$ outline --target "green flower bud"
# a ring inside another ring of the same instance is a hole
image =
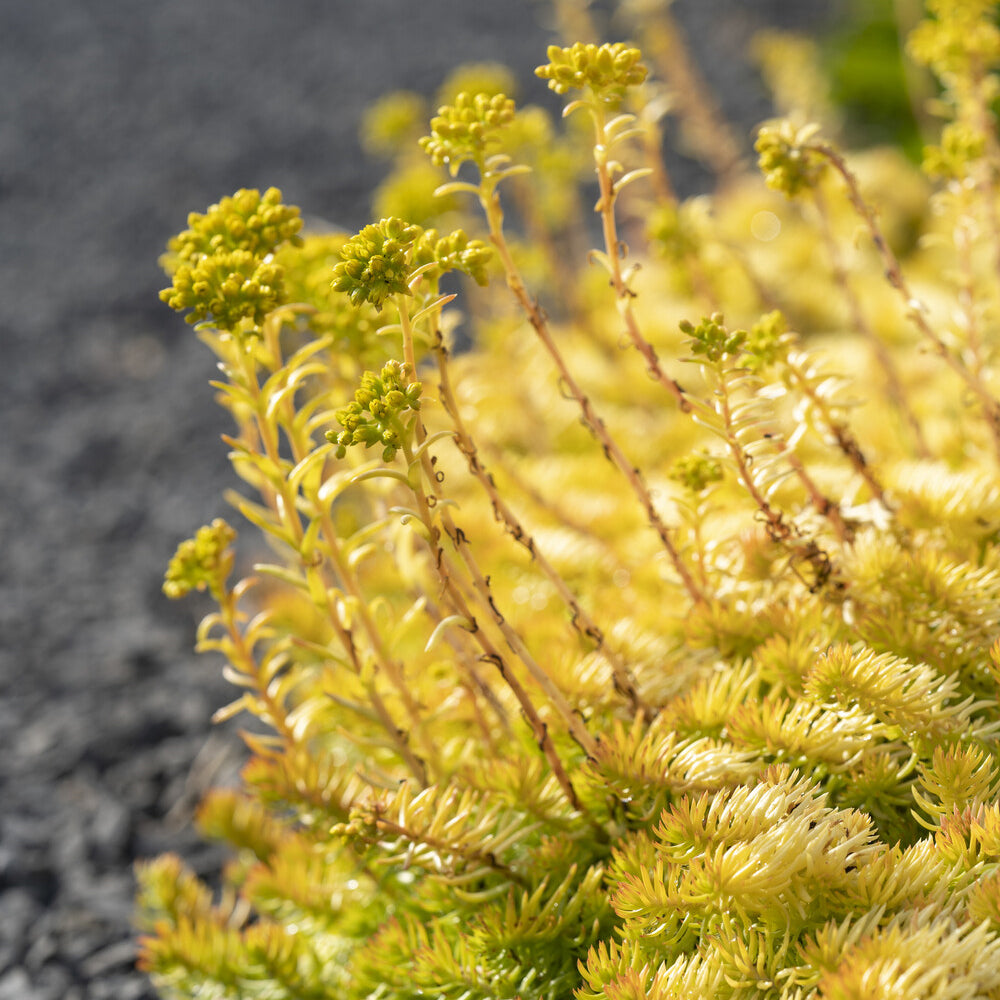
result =
[[[727,357],[735,356],[742,348],[747,336],[745,331],[729,331],[724,325],[723,317],[719,312],[712,316],[703,318],[696,327],[686,319],[679,324],[680,330],[690,337],[690,348],[693,355],[702,356],[711,363],[717,364]]]
[[[389,361],[382,369],[377,383],[384,392],[387,388],[397,388],[402,385],[402,374],[405,369],[405,365],[396,361]]]
[[[567,49],[553,44],[547,48],[548,64],[536,68],[535,74],[547,80],[550,88],[561,95],[572,89],[589,89],[597,100],[610,105],[617,105],[622,99],[627,88],[641,84],[646,79],[647,69],[640,61],[642,57],[640,50],[622,43],[596,45],[577,43]]]
[[[346,292],[355,307],[367,301],[379,309],[389,295],[409,294],[408,283],[413,269],[408,261],[408,252],[420,233],[420,229],[397,218],[388,218],[367,226],[343,246],[340,252],[343,260],[335,266],[332,287],[337,291]]]
[[[792,339],[788,334],[786,318],[778,309],[761,316],[759,321],[752,326],[742,345],[746,356],[747,367],[755,371],[760,371],[781,360],[786,356]]]
[[[384,445],[383,459],[390,462],[401,445],[399,430],[401,417],[407,412],[419,409],[419,397],[423,389],[420,382],[405,383],[408,372],[405,365],[396,361],[388,361],[378,374],[367,370],[363,375],[353,401],[334,413],[343,430],[326,432],[327,440],[337,445],[337,457],[344,457],[347,447],[358,444],[368,447],[379,444]]]
[[[768,187],[782,192],[791,199],[804,189],[812,188],[817,184],[825,164],[816,152],[806,147],[806,143],[817,133],[818,126],[811,124],[797,129],[787,120],[762,126],[755,143],[759,165]]]
[[[952,179],[962,178],[968,174],[970,164],[982,158],[985,151],[985,137],[966,122],[958,121],[947,123],[942,130],[940,146],[930,145],[924,148],[922,168],[927,174]]]
[[[651,213],[647,227],[647,233],[649,238],[667,260],[674,262],[684,261],[699,250],[699,240],[694,228],[686,217],[682,206],[670,204],[662,204]]]
[[[188,217],[188,228],[170,241],[168,245],[175,261],[192,263],[205,256],[210,256],[223,251],[245,251],[256,257],[264,257],[273,252],[279,244],[288,241],[300,244],[301,240],[297,235],[302,226],[299,208],[282,204],[280,190],[272,186],[262,196],[257,189],[243,189],[211,206],[205,214],[191,213]]]
[[[707,454],[685,456],[675,461],[668,475],[670,479],[680,483],[687,489],[696,494],[702,493],[711,485],[721,481],[724,477],[722,465],[718,460]]]
[[[431,263],[437,265],[428,273],[435,278],[446,272],[455,270],[466,274],[482,286],[488,285],[487,269],[493,258],[493,249],[481,240],[470,240],[463,230],[459,229],[444,237],[439,237],[435,229],[425,231],[416,242],[413,255],[413,263],[418,266]]]
[[[346,407],[340,409],[335,412],[335,417],[341,425],[349,433],[354,431],[361,421],[363,410],[361,405],[354,401]]]
[[[436,166],[448,166],[450,173],[454,176],[463,162],[472,161],[482,170],[487,156],[495,152],[499,144],[501,130],[513,121],[515,112],[514,101],[501,94],[480,93],[473,95],[461,92],[453,105],[443,105],[431,123],[431,134],[420,139],[420,144]]]
[[[160,292],[160,299],[179,312],[190,311],[186,319],[190,324],[209,319],[218,329],[236,333],[254,333],[268,313],[284,301],[283,269],[275,263],[262,260],[246,250],[220,251],[200,258],[192,264],[183,264],[174,273],[172,286]]]
[[[231,569],[233,559],[230,547],[236,538],[236,532],[223,519],[215,519],[212,523],[199,529],[194,538],[186,540],[179,545],[167,569],[162,590],[168,598],[175,599],[186,596],[192,589],[203,590],[208,587],[213,594],[219,594]]]
[[[161,291],[160,298],[177,311],[191,311],[186,320],[192,323],[210,319],[217,328],[237,334],[252,334],[270,311],[283,302],[283,270],[270,256],[281,243],[303,244],[298,232],[302,224],[298,208],[281,204],[281,191],[271,187],[262,195],[256,189],[243,189],[211,206],[205,214],[191,213],[188,217],[188,228],[169,242],[169,252],[161,261],[173,280],[172,287]]]
[[[393,157],[410,148],[411,144],[418,139],[426,119],[427,110],[424,98],[414,92],[398,91],[389,94],[380,99],[365,112],[361,128],[361,142],[366,151],[379,156]]]
[[[995,22],[995,2],[991,0],[929,0],[926,7],[933,17],[921,21],[910,34],[907,43],[908,52],[917,63],[926,65],[941,77],[963,74],[975,65],[980,72],[1000,61],[1000,31]]]

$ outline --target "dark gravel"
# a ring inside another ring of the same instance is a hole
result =
[[[157,255],[187,214],[242,186],[280,185],[288,198],[318,216],[356,228],[368,221],[366,205],[379,170],[363,160],[355,139],[359,111],[384,90],[405,87],[431,93],[457,61],[503,59],[521,74],[533,101],[547,93],[530,75],[552,37],[544,25],[545,7],[534,0],[365,0],[350,4],[324,0],[30,0],[7,0],[0,12],[0,591],[0,1000],[144,1000],[154,993],[132,966],[132,861],[171,848],[209,875],[219,866],[219,852],[198,842],[188,823],[202,789],[233,778],[242,755],[233,727],[211,730],[209,716],[230,694],[215,663],[191,653],[196,620],[207,608],[194,600],[172,606],[159,592],[162,571],[177,542],[224,509],[221,491],[233,483],[218,436],[227,427],[207,385],[212,359],[181,322],[157,301]],[[729,115],[746,130],[768,112],[759,85],[740,55],[749,33],[766,22],[812,26],[835,5],[781,0],[678,0],[674,9],[686,26]],[[679,163],[679,182],[690,191],[700,182],[697,170]]]

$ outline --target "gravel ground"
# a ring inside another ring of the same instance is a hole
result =
[[[217,850],[200,844],[189,827],[192,806],[207,785],[232,779],[242,755],[233,727],[211,728],[208,718],[229,695],[216,664],[191,653],[195,624],[207,607],[194,601],[171,605],[159,593],[163,569],[177,542],[225,508],[220,493],[233,482],[218,435],[228,429],[208,387],[212,360],[183,323],[158,302],[157,255],[187,215],[241,186],[277,185],[308,212],[353,228],[362,226],[378,169],[363,160],[355,139],[359,111],[385,90],[404,87],[430,94],[458,61],[501,59],[518,71],[532,100],[544,100],[545,90],[529,73],[553,38],[538,0],[365,0],[352,4],[307,0],[6,0],[0,14],[0,416],[0,1000],[152,1000],[153,991],[135,968],[131,918],[134,860],[171,848],[207,874],[219,866]],[[698,51],[715,53],[705,66],[728,114],[745,132],[768,113],[763,94],[740,54],[750,32],[767,23],[812,27],[836,5],[789,0],[677,0],[674,8]],[[681,188],[696,188],[698,171],[679,163]]]

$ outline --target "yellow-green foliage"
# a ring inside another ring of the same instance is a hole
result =
[[[354,235],[298,234],[298,215],[272,190],[224,199],[171,244],[169,304],[190,314],[220,363],[219,395],[237,425],[227,444],[247,494],[232,501],[258,537],[253,571],[234,581],[233,530],[218,520],[181,545],[166,578],[170,596],[207,586],[219,605],[199,630],[199,649],[220,653],[239,697],[217,715],[251,712],[267,729],[251,736],[242,789],[211,792],[199,813],[203,833],[230,843],[234,855],[216,896],[171,856],[141,866],[142,964],[165,997],[354,998],[358,1000],[1000,997],[1000,407],[997,398],[1000,149],[995,123],[996,2],[933,0],[911,47],[939,76],[950,123],[927,157],[927,177],[886,153],[844,154],[807,121],[772,122],[758,134],[761,170],[701,201],[677,202],[658,156],[645,63],[632,45],[552,47],[539,73],[560,93],[575,89],[564,134],[538,109],[515,110],[504,74],[482,66],[454,78],[486,87],[447,95],[421,144],[437,168],[444,209],[439,232],[422,219],[383,218]],[[416,98],[381,105],[366,127],[371,147],[397,157],[401,179],[414,169]],[[583,162],[597,177],[596,227],[567,217]],[[458,323],[473,337],[469,353],[450,350]],[[598,246],[571,255],[592,230]]]

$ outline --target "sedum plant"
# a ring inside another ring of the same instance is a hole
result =
[[[669,94],[634,45],[554,45],[537,74],[567,100],[565,128],[498,91],[499,70],[470,68],[415,143],[416,98],[386,99],[366,126],[373,146],[397,156],[396,193],[412,170],[438,170],[440,220],[383,217],[354,235],[308,232],[277,191],[240,191],[190,220],[163,260],[173,283],[161,297],[191,320],[220,365],[215,387],[236,428],[225,438],[245,492],[229,497],[251,535],[252,569],[234,552],[236,530],[220,518],[181,544],[166,574],[169,597],[207,588],[216,606],[198,629],[198,649],[219,654],[237,695],[216,717],[254,716],[240,788],[210,792],[197,817],[201,831],[232,846],[231,860],[214,890],[171,855],[140,865],[141,963],[163,996],[374,999],[1000,997],[1000,449],[996,75],[1000,46],[994,1],[930,0],[909,51],[938,77],[944,126],[919,171],[891,152],[848,153],[794,107],[756,135],[760,171],[731,172],[710,199],[678,200],[659,154]],[[651,4],[621,7],[663,52]],[[705,162],[729,163],[701,128]],[[596,224],[579,216],[584,182]]]

